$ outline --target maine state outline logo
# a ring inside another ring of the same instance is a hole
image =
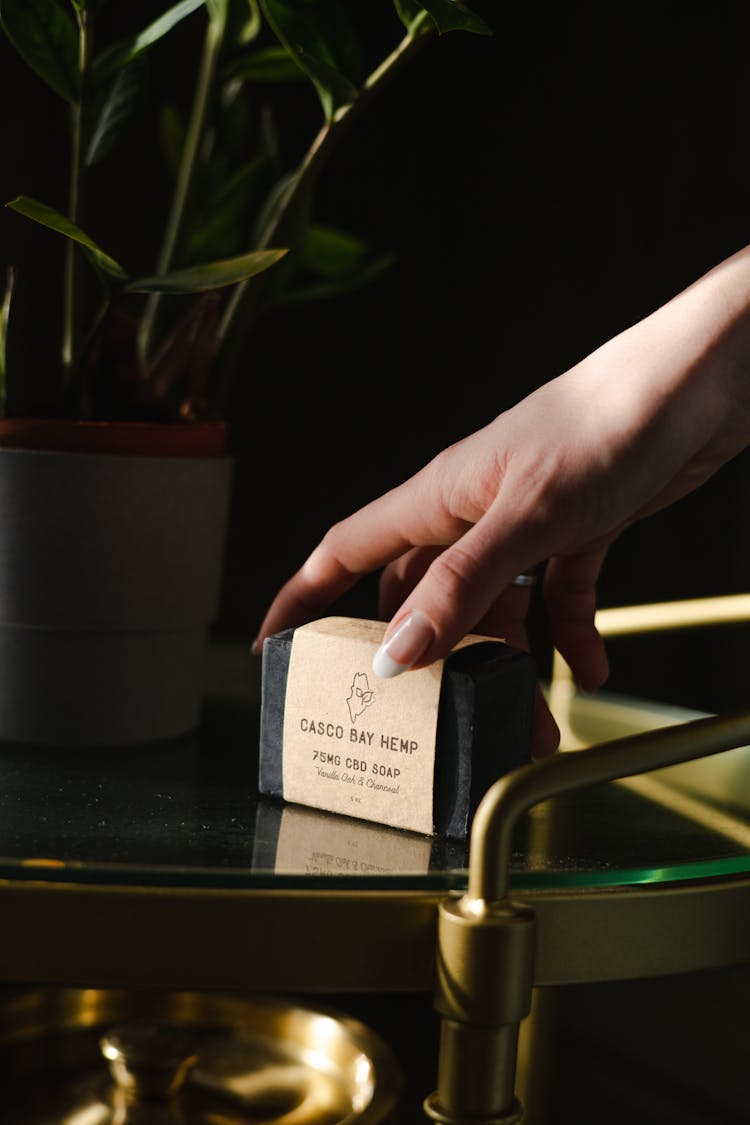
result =
[[[374,691],[370,689],[366,673],[357,672],[354,676],[347,701],[351,722],[354,723],[374,701],[375,697]]]

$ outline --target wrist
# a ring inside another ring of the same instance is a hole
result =
[[[744,248],[715,267],[686,292],[686,297],[693,297],[689,311],[696,317],[698,325],[702,322],[707,325],[707,342],[708,374],[715,383],[715,390],[723,394],[731,408],[740,412],[735,422],[746,427],[748,439],[750,443],[750,246]]]

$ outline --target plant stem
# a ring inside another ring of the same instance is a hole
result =
[[[224,33],[223,22],[209,17],[204,43],[198,79],[175,188],[161,249],[157,264],[157,273],[162,274],[168,271],[173,262],[184,220],[213,86],[213,82]],[[138,354],[141,367],[145,368],[151,352],[161,294],[150,294],[138,330]]]
[[[379,90],[385,85],[430,35],[433,25],[425,22],[421,26],[413,25],[412,30],[366,79],[356,100],[340,107],[332,119],[320,129],[303,158],[297,175],[283,202],[273,216],[259,238],[255,248],[259,250],[271,247],[272,242],[283,243],[286,230],[300,209],[310,197],[321,170],[342,137]],[[252,291],[259,295],[265,275],[259,275],[236,286],[226,306],[219,329],[219,340],[223,343],[231,331],[251,280],[254,284]],[[255,310],[250,311],[250,324]]]
[[[259,250],[270,248],[272,244],[283,245],[285,233],[300,210],[312,195],[318,176],[338,143],[376,94],[401,68],[435,31],[434,25],[424,14],[426,19],[413,22],[409,33],[365,80],[355,101],[340,107],[332,119],[319,130],[303,158],[297,175],[285,198],[258,239],[255,248]],[[265,273],[237,284],[227,303],[219,327],[219,346],[222,358],[217,362],[218,374],[214,410],[223,415],[228,388],[232,384],[234,368],[239,361],[242,336],[257,320],[263,288],[268,279]],[[242,324],[238,327],[239,311],[242,310]]]
[[[79,213],[82,165],[83,125],[85,91],[91,47],[91,34],[86,10],[75,7],[78,27],[78,52],[79,84],[78,97],[71,105],[71,148],[68,196],[68,216],[73,223],[78,223]],[[77,251],[73,241],[68,240],[65,253],[62,343],[62,363],[64,390],[68,390],[76,357],[76,317]]]

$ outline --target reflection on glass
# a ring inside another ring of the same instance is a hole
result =
[[[273,850],[273,870],[280,874],[328,875],[332,876],[375,875],[414,873],[425,874],[429,869],[432,850],[431,838],[375,824],[290,804],[280,805],[259,803],[256,838]]]

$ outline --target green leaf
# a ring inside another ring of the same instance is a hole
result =
[[[147,292],[174,294],[196,293],[227,286],[246,280],[269,269],[287,253],[287,249],[272,249],[263,251],[255,251],[227,259],[176,270],[166,274],[135,279],[125,286],[125,292]]]
[[[91,259],[105,275],[119,283],[127,278],[125,270],[112,258],[100,249],[90,237],[61,213],[34,199],[24,196],[20,196],[6,204],[11,209],[27,217],[81,245]]]
[[[266,230],[273,226],[280,212],[286,204],[290,195],[295,189],[299,176],[299,171],[295,170],[284,175],[274,184],[256,217],[251,235],[253,243],[262,243]]]
[[[300,250],[299,258],[301,266],[310,272],[329,279],[342,278],[352,274],[362,266],[367,253],[367,247],[362,240],[351,234],[321,225],[315,225],[305,232]]]
[[[138,54],[152,46],[167,34],[176,26],[195,11],[202,6],[202,0],[179,0],[181,1],[169,9],[131,40],[131,56],[125,59],[127,63]]]
[[[143,102],[144,92],[143,72],[144,62],[143,58],[138,58],[126,68],[117,72],[96,116],[88,142],[85,157],[86,166],[91,166],[104,157],[112,148],[117,138]]]
[[[492,35],[493,31],[487,23],[458,0],[420,0],[421,5],[433,18],[440,34],[455,30],[461,30],[483,35]]]
[[[93,165],[109,152],[126,125],[133,117],[144,100],[145,84],[143,80],[144,54],[179,23],[202,6],[206,0],[184,0],[171,8],[138,35],[109,47],[95,58],[91,70],[92,109],[90,130],[85,159],[87,166]]]
[[[331,121],[339,108],[354,101],[358,95],[358,88],[343,75],[315,57],[306,53],[303,49],[298,47],[295,51],[295,56],[299,64],[312,80],[321,102],[326,121]]]
[[[94,63],[94,73],[99,82],[105,76],[117,71],[128,65],[143,52],[149,49],[172,30],[179,23],[198,9],[204,7],[205,0],[181,0],[138,34],[109,48],[98,56]]]
[[[407,30],[411,32],[413,25],[425,15],[425,9],[419,0],[394,0],[394,6],[401,22]]]
[[[234,253],[239,246],[247,245],[249,221],[248,215],[252,212],[252,202],[261,196],[261,188],[269,179],[270,165],[269,155],[261,153],[243,165],[228,178],[222,178],[205,202],[199,215],[192,219],[189,232],[184,242],[183,259],[196,261],[208,256],[227,255]]]
[[[358,92],[357,84],[361,79],[362,62],[360,44],[345,7],[336,0],[261,0],[261,6],[267,21],[281,43],[312,81],[318,93],[326,120],[330,121],[339,107],[355,100]]]
[[[271,46],[257,50],[234,59],[225,69],[224,75],[228,79],[236,79],[244,81],[274,82],[304,81],[305,73],[284,48]]]
[[[71,103],[77,102],[80,86],[80,73],[77,29],[73,18],[54,0],[0,0],[0,24],[8,38],[27,64],[62,98]]]
[[[342,278],[328,280],[318,283],[289,289],[274,302],[275,305],[289,305],[324,300],[328,300],[354,292],[370,284],[395,264],[396,255],[388,254],[374,260],[363,268]]]
[[[233,38],[239,45],[245,45],[255,40],[261,32],[263,25],[258,0],[246,0],[249,8],[249,12],[247,16],[241,18],[238,29],[234,34]],[[231,9],[234,11],[239,9]]]

